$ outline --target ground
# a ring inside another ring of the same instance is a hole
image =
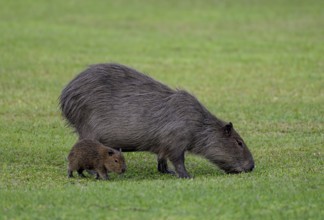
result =
[[[58,0],[53,2],[37,0],[29,1],[10,1],[4,0],[0,9],[0,51],[0,219],[194,219],[323,219],[324,189],[323,185],[324,109],[324,27],[323,0],[301,1],[286,0],[196,1],[115,1],[111,2],[96,0],[92,1]],[[193,94],[216,116],[232,123],[248,145],[255,159],[256,169],[250,173],[235,175],[227,175],[202,158],[190,154],[186,155],[187,170],[194,178],[187,181],[172,176],[159,174],[156,168],[156,157],[148,153],[125,153],[128,170],[124,175],[111,175],[110,181],[98,181],[91,177],[68,179],[66,171],[67,163],[66,158],[77,137],[62,119],[58,105],[58,96],[66,84],[77,74],[92,63],[118,62],[135,68],[172,87],[185,89]]]

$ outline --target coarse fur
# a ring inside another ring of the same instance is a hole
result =
[[[105,146],[99,142],[95,140],[86,139],[82,139],[75,144],[72,148],[68,156],[68,177],[73,177],[73,171],[77,171],[80,176],[84,178],[83,171],[86,170],[91,170],[95,171],[97,175],[97,180],[100,176],[103,179],[107,180],[108,176],[107,172],[115,172],[120,174],[126,171],[126,166],[124,157],[121,152],[109,147]]]
[[[243,140],[233,127],[231,123],[227,123],[211,114],[194,96],[183,90],[174,90],[142,73],[128,67],[118,64],[109,63],[92,65],[73,79],[64,89],[60,97],[61,110],[68,123],[74,128],[79,135],[80,139],[84,138],[95,139],[108,146],[118,146],[124,151],[149,151],[158,155],[158,170],[163,173],[173,173],[168,170],[167,159],[172,162],[179,177],[186,178],[190,177],[184,166],[184,155],[186,151],[203,156],[228,173],[250,172],[254,167],[253,157]]]

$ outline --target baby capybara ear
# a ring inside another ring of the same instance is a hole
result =
[[[113,150],[109,150],[108,152],[109,156],[111,156],[115,153],[114,152]]]

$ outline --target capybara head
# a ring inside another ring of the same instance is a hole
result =
[[[223,126],[210,127],[205,132],[204,145],[203,149],[200,149],[200,153],[227,173],[234,173],[249,172],[254,169],[254,161],[252,155],[243,140],[240,136],[235,130],[231,122]]]
[[[126,170],[126,165],[124,157],[122,153],[116,150],[112,149],[108,149],[108,156],[105,161],[104,164],[107,170],[110,171],[115,172],[119,174],[124,173]]]

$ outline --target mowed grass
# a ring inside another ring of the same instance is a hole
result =
[[[324,189],[323,183],[324,111],[324,4],[321,0],[299,1],[259,1],[248,0],[236,1],[92,1],[58,0],[54,2],[37,0],[15,1],[2,0],[0,11],[0,191],[0,219],[323,219]],[[227,175],[202,158],[188,154],[186,158],[186,166],[193,179],[184,180],[157,173],[155,156],[148,153],[125,153],[128,170],[122,177],[112,173],[110,181],[96,181],[93,177],[68,179],[66,175],[67,154],[77,138],[65,124],[60,114],[58,98],[63,87],[77,74],[90,64],[102,62],[117,62],[131,66],[171,86],[185,89],[194,94],[212,113],[225,120],[233,122],[234,126],[244,138],[255,158],[256,168],[251,174]]]

